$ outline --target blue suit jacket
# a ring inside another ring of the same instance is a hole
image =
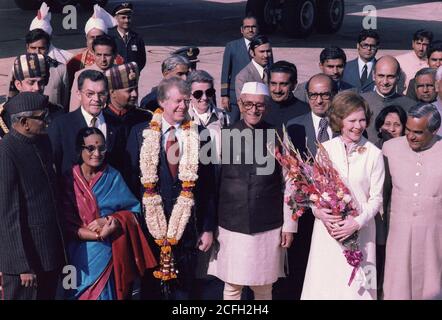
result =
[[[244,38],[241,38],[230,42],[226,45],[223,57],[223,61],[221,77],[221,96],[230,96],[230,101],[236,103],[235,84],[235,80],[236,76],[251,60],[245,42]]]
[[[361,85],[359,73],[358,60],[357,58],[346,63],[344,71],[342,80],[348,83],[357,88],[360,93],[369,92],[374,90],[374,86],[375,84],[373,78],[373,74],[374,64],[372,69],[368,75],[367,80],[362,87]],[[376,64],[376,58],[374,62]]]

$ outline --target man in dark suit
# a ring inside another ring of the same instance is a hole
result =
[[[226,45],[223,57],[223,61],[221,77],[221,107],[230,112],[230,118],[233,123],[239,120],[240,113],[238,108],[235,90],[235,79],[237,74],[250,62],[251,58],[248,51],[251,39],[259,33],[258,23],[254,16],[248,15],[243,20],[240,30],[243,37],[239,39],[230,42]]]
[[[309,104],[311,111],[307,113],[290,120],[287,125],[287,132],[294,145],[301,153],[306,153],[308,149],[314,157],[318,148],[316,146],[317,141],[323,142],[332,138],[333,134],[326,115],[334,95],[336,94],[335,82],[328,76],[324,74],[316,74],[307,83],[307,93],[309,100]],[[300,299],[309,255],[312,231],[313,231],[314,217],[312,213],[308,212],[299,219],[298,224],[298,232],[294,237],[294,245],[288,250],[289,270],[289,277],[278,282],[275,299]]]
[[[375,119],[379,113],[384,107],[395,104],[400,106],[407,112],[412,106],[416,104],[416,101],[396,92],[397,85],[400,73],[400,66],[397,60],[391,56],[384,56],[377,60],[376,64],[374,67],[373,78],[375,82],[375,87],[374,91],[361,94],[362,97],[368,102],[370,109],[373,114],[373,119]],[[374,122],[376,121],[372,121],[366,130],[368,135],[368,140],[373,143],[377,142],[378,138]]]
[[[101,130],[106,138],[107,154],[107,160],[112,165],[116,165],[116,169],[121,170],[117,165],[123,161],[119,160],[123,155],[113,151],[121,149],[116,145],[119,140],[117,126],[111,118],[101,110],[106,106],[108,96],[108,84],[106,78],[103,73],[95,70],[84,70],[78,78],[78,93],[81,105],[77,110],[61,116],[54,120],[49,127],[48,131],[51,141],[56,169],[58,175],[64,174],[67,170],[72,170],[72,166],[76,163],[78,156],[75,151],[75,144],[77,135],[79,130],[85,127],[95,127]]]
[[[279,61],[270,66],[270,78],[269,89],[271,97],[271,101],[263,118],[266,122],[278,129],[281,129],[283,125],[286,125],[288,121],[298,116],[311,111],[306,103],[299,100],[293,95],[293,91],[297,83],[297,70],[295,65],[286,61]]]
[[[334,82],[338,91],[350,90],[355,91],[357,90],[350,84],[342,80],[344,70],[346,63],[346,57],[345,53],[341,48],[337,47],[329,47],[322,50],[320,54],[320,58],[319,67],[321,72],[331,77]],[[298,85],[294,93],[295,96],[302,101],[308,102],[306,83],[305,82]]]
[[[375,85],[372,74],[373,72],[373,68],[376,62],[375,56],[379,47],[380,39],[378,33],[374,30],[368,29],[370,30],[363,29],[358,36],[357,42],[358,58],[350,61],[346,64],[343,75],[343,81],[348,83],[357,88],[360,93],[369,92],[374,90],[374,85]]]
[[[12,126],[11,132],[0,143],[0,267],[2,273],[3,299],[10,300],[17,300],[54,299],[56,290],[59,273],[65,262],[63,244],[57,209],[55,175],[52,162],[50,144],[46,134],[46,129],[48,118],[48,97],[36,92],[22,92],[7,102],[6,108],[11,116]]]
[[[146,66],[146,55],[145,44],[143,38],[131,29],[132,21],[133,7],[132,3],[126,2],[116,6],[113,11],[113,15],[117,22],[117,28],[109,30],[109,35],[114,37],[117,47],[118,54],[123,57],[125,63],[136,62],[140,71]]]
[[[197,171],[198,177],[194,191],[195,204],[192,209],[191,215],[185,227],[183,235],[177,245],[173,246],[173,253],[176,266],[179,272],[177,281],[169,281],[169,292],[163,291],[163,298],[172,299],[195,299],[196,281],[195,281],[197,250],[208,251],[212,245],[213,239],[213,233],[216,227],[215,184],[215,173],[213,165],[199,162]],[[184,139],[183,125],[189,104],[190,89],[184,80],[173,77],[161,81],[158,87],[158,101],[164,111],[162,116],[161,125],[160,157],[158,172],[158,190],[161,197],[166,218],[168,222],[177,199],[182,189],[182,182],[178,178],[177,172],[171,166],[169,159],[168,144],[172,141],[181,151]],[[140,154],[144,140],[143,132],[151,123],[142,123],[132,129],[127,146],[127,172],[130,176],[129,185],[136,196],[141,197],[145,190],[140,181]],[[150,274],[145,277],[142,291],[142,298],[158,298],[155,294],[161,280],[155,279]],[[159,254],[157,244],[152,244],[153,250]],[[153,237],[149,231],[149,240],[153,243]]]

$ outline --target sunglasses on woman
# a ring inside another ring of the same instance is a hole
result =
[[[207,98],[211,98],[215,96],[215,94],[216,90],[214,88],[210,88],[204,91],[202,90],[197,90],[192,93],[192,95],[195,99],[199,99],[203,96],[204,92]]]
[[[96,145],[83,145],[82,148],[86,150],[89,154],[93,154],[97,149],[100,154],[107,152],[107,147],[104,145],[94,146]]]

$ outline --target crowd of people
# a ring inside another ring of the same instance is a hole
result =
[[[270,38],[260,33],[256,17],[246,15],[240,27],[242,37],[226,44],[222,63],[220,106],[217,102],[213,75],[197,68],[199,48],[187,46],[174,52],[161,63],[163,79],[142,98],[138,91],[140,72],[148,63],[143,38],[131,29],[132,3],[118,4],[111,14],[97,5],[85,26],[86,49],[76,55],[52,46],[49,8],[43,3],[27,34],[23,53],[14,60],[6,102],[0,106],[0,277],[2,299],[66,299],[89,300],[156,299],[290,300],[331,299],[369,300],[384,299],[442,299],[442,170],[436,165],[442,153],[441,129],[442,95],[442,41],[434,40],[432,31],[419,29],[412,37],[410,52],[402,55],[375,57],[382,39],[376,30],[363,30],[354,38],[359,57],[347,62],[345,51],[336,46],[324,48],[319,55],[319,67],[306,82],[298,83],[296,61],[274,61]],[[269,150],[284,132],[301,155],[316,156],[320,147],[326,150],[333,165],[357,204],[358,216],[332,215],[336,208],[312,206],[297,220],[287,202],[288,176]],[[354,281],[347,281],[354,270],[343,254],[343,242],[357,232],[363,260]],[[64,273],[67,265],[73,273]]]

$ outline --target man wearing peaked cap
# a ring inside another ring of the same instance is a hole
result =
[[[59,272],[64,264],[63,244],[58,216],[55,189],[56,182],[51,155],[51,150],[46,131],[48,116],[48,97],[36,92],[22,92],[7,102],[6,107],[11,115],[12,125],[11,132],[3,138],[0,147],[0,267],[2,272],[3,300],[19,300],[54,299],[58,281]]]
[[[194,46],[187,46],[178,49],[170,53],[180,55],[185,57],[190,61],[190,65],[189,72],[190,72],[197,69],[197,62],[199,62],[198,56],[200,52],[199,48]]]
[[[8,100],[12,99],[16,95],[21,92],[36,92],[43,94],[45,87],[48,83],[49,79],[49,64],[47,59],[41,54],[30,53],[16,57],[14,62],[10,84],[10,91],[8,95]],[[0,104],[0,138],[10,131],[11,126],[10,114],[6,104]],[[55,118],[63,113],[61,106],[52,103],[48,103],[49,115],[51,119]]]
[[[276,141],[274,128],[262,120],[269,102],[269,90],[265,84],[258,82],[245,82],[238,100],[242,118],[229,128],[233,131],[240,131],[242,137],[247,137],[244,144],[241,138],[239,143],[232,139],[233,132],[227,129],[223,130],[223,141],[230,141],[229,150],[222,149],[223,162],[221,168],[218,208],[219,233],[218,238],[220,246],[216,259],[210,262],[208,272],[225,282],[224,293],[224,300],[240,300],[243,286],[248,286],[253,290],[256,300],[272,300],[272,286],[279,278],[284,276],[284,259],[287,248],[291,246],[297,227],[296,221],[292,221],[290,212],[284,213],[283,206],[283,183],[281,166],[271,157],[267,148],[268,143],[275,145]],[[264,168],[258,159],[268,158]],[[245,198],[244,194],[253,195]],[[252,155],[250,160],[247,155]]]
[[[130,2],[125,2],[116,6],[113,11],[113,15],[117,23],[117,27],[109,31],[109,34],[115,38],[118,54],[121,55],[126,63],[131,62],[136,62],[140,71],[146,66],[146,53],[144,41],[140,35],[131,29],[132,22],[133,6]]]
[[[123,153],[125,149],[128,136],[132,127],[140,123],[145,122],[150,120],[151,116],[150,112],[137,108],[138,98],[138,88],[139,72],[137,64],[134,61],[126,64],[115,66],[105,71],[105,75],[109,85],[109,91],[110,101],[108,105],[103,111],[112,121],[116,123],[120,132],[120,143],[118,147],[121,152]],[[125,163],[121,163],[121,167],[123,167]]]

